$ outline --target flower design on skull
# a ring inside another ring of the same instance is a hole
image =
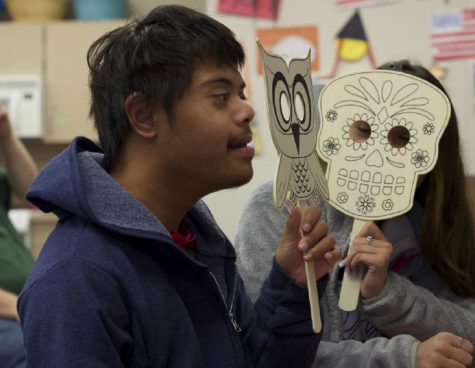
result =
[[[336,110],[330,109],[326,114],[325,116],[327,120],[328,121],[332,122],[336,121],[338,114]]]
[[[387,211],[391,211],[394,205],[394,203],[391,199],[387,199],[382,202],[382,208]]]
[[[347,202],[349,197],[347,193],[345,192],[340,192],[337,197],[337,199],[338,203],[343,204]]]
[[[423,133],[427,135],[430,135],[434,133],[435,129],[435,127],[433,123],[432,122],[428,122],[424,124],[423,129]]]
[[[417,151],[412,154],[412,161],[411,159],[412,165],[413,163],[416,168],[426,167],[430,159],[426,150],[418,149]]]
[[[334,155],[337,154],[341,147],[338,138],[329,137],[328,139],[323,142],[323,150],[326,154],[330,155]]]
[[[375,123],[375,119],[373,116],[369,117],[366,113],[360,114],[356,113],[352,118],[348,118],[345,125],[343,127],[343,133],[342,137],[348,147],[353,146],[353,150],[357,151],[358,149],[366,150],[369,145],[374,145],[374,140],[378,135],[377,131],[380,127]],[[350,132],[351,127],[356,123],[362,121],[368,124],[371,130],[368,139],[360,142],[352,139]]]
[[[365,215],[366,215],[374,210],[373,209],[376,207],[375,198],[367,194],[366,194],[362,196],[359,196],[357,201],[356,202],[356,209],[361,213]]]
[[[399,154],[403,156],[405,155],[407,150],[412,151],[413,145],[419,140],[416,138],[417,130],[413,128],[413,123],[403,118],[399,120],[394,118],[388,123],[384,124],[384,128],[381,132],[381,144],[384,145],[385,152],[391,151],[392,155],[395,156]],[[402,127],[403,132],[409,133],[408,141],[405,145],[401,147],[393,146],[390,141],[389,136],[391,134],[391,130],[398,127]]]

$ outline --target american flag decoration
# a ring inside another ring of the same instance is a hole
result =
[[[336,0],[336,5],[340,7],[351,8],[359,8],[371,6],[382,5],[397,2],[400,0]]]
[[[432,17],[432,23],[431,42],[433,61],[444,61],[462,59],[471,59],[475,58],[475,8],[467,8],[469,9],[439,11],[434,13]]]

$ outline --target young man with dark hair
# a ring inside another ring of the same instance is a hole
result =
[[[324,276],[338,257],[333,238],[327,234],[327,226],[319,220],[320,210],[312,207],[302,215],[297,209],[292,213],[276,251],[274,265],[259,300],[253,305],[245,293],[242,281],[237,271],[233,247],[218,227],[200,198],[217,190],[243,185],[251,179],[253,150],[248,146],[252,137],[249,125],[255,113],[246,101],[240,69],[244,62],[243,50],[230,30],[208,16],[181,6],[160,6],[143,19],[134,21],[101,37],[91,47],[88,54],[92,98],[91,111],[99,136],[101,148],[86,138],[76,138],[69,147],[47,165],[29,191],[28,199],[44,211],[53,211],[59,218],[58,225],[46,243],[33,272],[21,294],[19,308],[26,343],[28,367],[227,367],[307,367],[312,363],[320,337],[312,332],[305,280],[304,259],[317,262],[318,278]],[[324,280],[318,286],[321,292],[325,285]]]

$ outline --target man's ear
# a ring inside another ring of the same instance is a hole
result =
[[[154,116],[154,110],[152,105],[148,103],[146,98],[141,92],[133,92],[125,99],[125,113],[132,128],[136,133],[145,138],[154,138],[156,135],[157,126]]]

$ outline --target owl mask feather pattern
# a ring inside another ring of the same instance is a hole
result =
[[[329,197],[327,183],[316,152],[318,130],[311,77],[311,70],[310,51],[305,59],[291,59],[288,65],[285,60],[279,56],[268,53],[258,40],[258,44],[264,67],[264,75],[267,92],[267,99],[269,123],[273,141],[279,153],[279,162],[274,182],[274,202],[277,208],[281,210],[287,198],[295,206],[298,200],[316,199],[318,195],[327,201]]]

